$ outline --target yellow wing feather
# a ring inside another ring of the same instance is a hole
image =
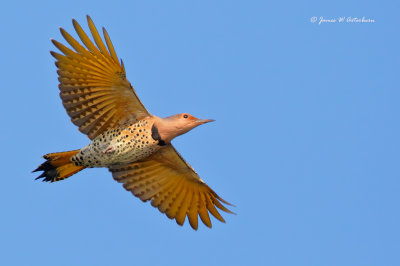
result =
[[[104,44],[94,24],[92,20],[88,15],[87,17],[88,25],[93,37],[95,42],[97,46],[104,55],[109,53]]]
[[[105,28],[103,26],[103,33],[108,49],[109,50],[112,57],[115,62],[118,63],[118,61],[119,61],[116,53],[110,38]]]
[[[59,49],[62,54],[54,52],[50,52],[56,60],[56,65],[58,68],[60,96],[64,106],[73,123],[78,126],[80,131],[88,135],[91,140],[105,131],[127,122],[138,120],[150,115],[135,93],[134,89],[126,78],[126,74],[123,64],[119,62],[118,58],[109,36],[104,28],[103,32],[108,51],[91,19],[88,15],[87,19],[90,31],[94,40],[94,43],[84,31],[77,21],[73,19],[73,25],[83,45],[76,40],[67,32],[61,28],[60,31],[62,35],[71,47],[71,49],[52,39],[53,44]]]
[[[175,149],[169,144],[148,158],[137,162],[123,165],[116,165],[109,168],[112,173],[115,180],[124,184],[124,188],[131,192],[143,201],[151,200],[151,205],[159,209],[160,212],[164,213],[171,219],[175,219],[179,225],[183,225],[186,215],[190,224],[195,231],[198,227],[198,215],[206,226],[211,227],[211,221],[209,216],[209,212],[217,219],[224,223],[225,221],[217,210],[217,208],[229,213],[233,213],[221,204],[229,204],[218,196],[214,191],[203,182],[190,166],[183,159]]]

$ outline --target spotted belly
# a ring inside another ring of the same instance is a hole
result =
[[[152,124],[147,120],[142,120],[135,123],[125,125],[115,129],[107,131],[96,137],[91,143],[84,147],[74,156],[70,159],[77,165],[84,166],[89,168],[94,167],[107,167],[111,165],[128,163],[140,160],[149,156],[160,148],[158,144],[158,140],[153,139],[151,130]]]

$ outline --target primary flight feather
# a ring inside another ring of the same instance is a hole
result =
[[[103,27],[104,44],[91,18],[87,16],[88,24],[94,43],[74,19],[72,24],[84,46],[77,41],[61,27],[60,32],[73,50],[55,40],[51,40],[61,53],[51,52],[56,61],[60,93],[63,104],[72,122],[92,140],[88,145],[78,150],[43,155],[46,161],[33,171],[44,171],[38,178],[51,182],[62,180],[86,168],[99,167],[107,167],[116,181],[123,183],[124,188],[143,201],[148,201],[171,219],[175,219],[178,224],[182,226],[187,216],[192,229],[198,229],[198,216],[206,226],[211,227],[210,213],[218,220],[225,222],[217,209],[232,213],[222,203],[230,205],[217,195],[197,174],[175,149],[171,144],[171,140],[202,124],[214,121],[210,119],[198,119],[186,113],[178,114],[165,118],[161,118],[149,113],[136,95],[135,90],[127,79],[123,63],[118,58],[107,31]]]

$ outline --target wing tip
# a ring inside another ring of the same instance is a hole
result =
[[[209,228],[212,229],[212,223],[210,221],[210,224],[208,224],[204,223],[204,221],[202,222]]]
[[[92,19],[87,13],[86,18],[88,22],[89,23],[94,24]]]
[[[50,41],[51,41],[53,45],[57,46],[58,43],[55,39],[51,38],[50,37]]]
[[[56,58],[57,54],[57,53],[53,51],[49,51],[51,55],[55,58]]]
[[[238,215],[236,213],[230,210],[225,207],[225,209],[221,209],[224,211],[231,214],[236,215]],[[236,206],[230,205],[234,207]],[[218,205],[217,207],[219,208]]]
[[[236,206],[226,201],[220,197],[221,196],[216,195],[216,198],[223,203],[230,206],[235,207],[236,207]]]
[[[78,21],[73,18],[72,21],[72,23],[75,29],[77,26],[79,26],[79,23],[77,22]]]
[[[65,36],[67,33],[67,32],[64,28],[60,27],[59,26],[59,30],[63,37],[65,38]]]
[[[176,223],[180,226],[183,226],[185,219],[183,221],[179,220],[175,217],[175,219]]]

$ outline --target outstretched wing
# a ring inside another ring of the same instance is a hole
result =
[[[106,30],[103,28],[104,37],[108,50],[104,44],[91,18],[87,16],[88,23],[95,45],[90,39],[75,20],[73,20],[74,27],[80,39],[86,47],[82,45],[77,41],[62,28],[60,30],[62,35],[74,50],[68,48],[59,42],[52,40],[53,44],[64,54],[53,52],[50,53],[57,59],[56,64],[58,68],[60,96],[64,106],[73,123],[78,126],[80,131],[92,139],[103,132],[115,127],[128,121],[134,121],[140,119],[149,115],[149,113],[140,101],[130,83],[126,78],[126,75],[122,60],[119,64],[118,58]]]
[[[197,230],[198,226],[198,214],[206,226],[212,227],[208,211],[216,218],[222,222],[225,222],[216,207],[226,212],[233,213],[222,205],[221,202],[230,205],[216,194],[211,188],[204,183],[192,168],[170,144],[162,148],[150,157],[140,161],[123,165],[116,165],[109,168],[115,180],[122,183],[125,189],[131,192],[143,201],[151,200],[152,206],[157,207],[161,212],[166,214],[171,219],[175,219],[179,225],[183,225],[186,215],[193,229]]]

